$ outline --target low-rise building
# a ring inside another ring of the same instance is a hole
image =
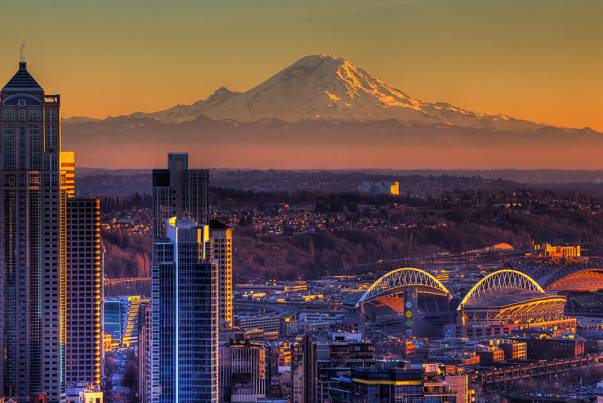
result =
[[[220,347],[220,352],[219,357],[220,363],[219,367],[220,371],[220,401],[225,402],[256,402],[267,397],[267,378],[266,373],[267,363],[266,350],[263,344],[246,341],[242,343],[232,343]]]
[[[374,347],[372,343],[363,339],[361,334],[351,333],[333,333],[313,333],[305,336],[304,345],[305,396],[304,401],[308,403],[317,403],[327,401],[329,397],[329,389],[335,378],[350,376],[352,368],[374,367],[375,363],[375,356]]]
[[[388,195],[397,196],[400,194],[399,181],[363,181],[358,187],[358,191],[363,193],[367,193],[373,195]]]
[[[585,343],[583,338],[577,337],[560,337],[548,338],[532,338],[526,339],[527,347],[527,358],[532,359],[571,358],[579,357],[583,355],[585,350]]]

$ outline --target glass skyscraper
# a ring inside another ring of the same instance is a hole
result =
[[[153,370],[158,372],[158,385],[152,389],[157,391],[150,400],[164,403],[181,402],[218,402],[218,278],[217,267],[210,257],[209,226],[198,226],[192,219],[178,219],[174,217],[166,221],[164,238],[156,239],[154,245],[153,282]]]
[[[0,232],[0,347],[0,395],[12,397],[19,401],[29,401],[31,395],[38,392],[46,393],[48,402],[59,402],[65,398],[66,289],[66,205],[67,183],[66,175],[61,169],[60,95],[47,95],[27,70],[26,63],[22,60],[16,73],[0,92]]]

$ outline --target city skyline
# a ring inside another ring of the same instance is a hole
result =
[[[585,1],[571,2],[480,2],[402,1],[382,0],[368,5],[363,2],[297,3],[263,2],[259,7],[240,1],[216,4],[201,2],[182,2],[178,8],[164,3],[83,5],[64,0],[35,7],[25,2],[6,4],[0,9],[4,30],[0,52],[6,59],[17,58],[20,44],[26,43],[26,59],[37,67],[35,72],[51,91],[60,89],[64,96],[64,117],[85,115],[96,118],[129,114],[138,111],[151,112],[204,99],[221,86],[244,92],[273,72],[308,54],[326,54],[347,58],[370,69],[399,89],[431,102],[445,101],[468,109],[491,114],[501,114],[566,127],[589,127],[603,131],[603,120],[597,112],[603,105],[599,96],[602,83],[597,78],[603,62],[598,50],[603,36],[598,22],[603,12],[601,4]],[[38,20],[43,17],[59,23],[55,28],[26,30],[14,25],[20,19]],[[12,74],[12,65],[4,64],[0,70],[6,77]],[[118,95],[108,102],[106,93]],[[298,46],[288,46],[294,40]]]
[[[0,65],[8,77],[0,91],[0,403],[454,403],[595,402],[603,399],[603,136],[601,59],[603,5],[591,0],[511,0],[504,2],[421,0],[194,1],[134,0],[84,4],[73,0],[0,4],[0,55],[12,61],[12,42],[23,37],[18,62]],[[106,119],[129,108],[146,111]]]

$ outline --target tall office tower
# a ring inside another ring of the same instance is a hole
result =
[[[67,203],[67,270],[68,294],[67,299],[68,315],[66,361],[66,382],[69,387],[84,383],[100,387],[101,377],[101,358],[102,336],[101,328],[102,286],[102,248],[100,234],[100,200],[96,198],[70,198]]]
[[[0,92],[0,232],[0,300],[0,342],[4,349],[0,357],[0,395],[13,397],[20,401],[27,401],[34,392],[46,392],[48,402],[59,402],[65,398],[66,291],[66,189],[61,184],[60,161],[61,142],[60,125],[60,95],[47,95],[27,70],[25,61],[21,61],[17,72]]]
[[[232,231],[231,227],[215,220],[210,220],[210,236],[212,248],[212,254],[218,268],[218,285],[219,311],[218,320],[220,329],[231,329],[233,324],[232,279]]]
[[[166,222],[166,237],[154,241],[153,281],[153,343],[158,343],[158,349],[153,348],[153,370],[159,372],[159,401],[163,403],[174,402],[218,402],[218,339],[217,268],[210,258],[209,227],[196,225],[192,220],[173,217]]]
[[[199,225],[204,225],[208,223],[208,187],[209,171],[205,169],[188,169],[188,153],[168,153],[168,169],[155,169],[152,174],[153,178],[154,228],[155,239],[165,237],[165,221],[171,217],[190,218]]]

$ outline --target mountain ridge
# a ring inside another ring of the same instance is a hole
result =
[[[151,113],[136,113],[99,120],[82,117],[63,120],[63,147],[76,151],[79,165],[106,167],[133,168],[165,165],[166,152],[187,150],[198,166],[241,168],[320,168],[327,169],[350,168],[391,168],[395,169],[436,168],[490,169],[505,168],[537,169],[541,168],[602,169],[603,134],[588,128],[572,129],[515,119],[504,115],[488,115],[469,111],[442,102],[430,103],[413,98],[346,60],[323,56],[309,56],[299,60],[248,91],[234,92],[223,87],[204,100]]]

